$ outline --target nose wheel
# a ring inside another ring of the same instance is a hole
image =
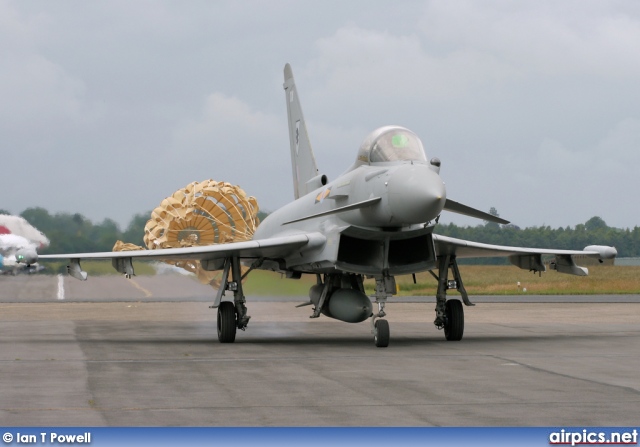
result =
[[[386,277],[376,278],[376,289],[375,302],[378,306],[378,313],[373,315],[371,320],[372,330],[374,337],[374,342],[376,347],[385,347],[389,346],[390,334],[389,324],[387,320],[381,319],[386,316],[385,307],[387,298],[396,292],[396,286],[394,277],[390,276],[384,276]]]
[[[387,347],[389,344],[390,336],[390,332],[389,325],[387,320],[380,319],[375,322],[374,327],[374,340],[376,347]]]

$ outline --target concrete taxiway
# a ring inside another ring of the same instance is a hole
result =
[[[2,425],[129,426],[548,426],[640,425],[640,296],[626,297],[630,302],[616,302],[616,297],[599,297],[596,302],[507,302],[486,302],[465,310],[466,328],[462,342],[447,342],[433,324],[433,302],[392,302],[386,306],[391,329],[391,346],[381,349],[374,346],[368,323],[348,324],[325,318],[309,320],[310,308],[294,308],[301,299],[249,297],[250,323],[247,332],[239,332],[235,344],[218,344],[215,331],[216,312],[208,307],[213,291],[185,277],[172,276],[150,278],[136,277],[133,282],[116,277],[92,278],[85,283],[51,276],[0,278],[0,418]]]

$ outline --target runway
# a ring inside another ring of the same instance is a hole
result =
[[[368,323],[348,324],[325,318],[309,319],[310,309],[293,307],[302,298],[266,297],[247,299],[251,321],[246,332],[239,332],[235,344],[218,344],[215,331],[216,312],[208,307],[213,291],[184,277],[135,278],[137,286],[118,277],[92,278],[85,283],[64,280],[64,298],[58,298],[58,278],[42,277],[0,278],[0,417],[6,426],[555,426],[640,426],[640,358],[640,303],[614,301],[617,297],[600,297],[598,302],[531,302],[483,303],[465,308],[466,332],[461,342],[447,342],[433,324],[433,302],[390,302],[387,307],[392,339],[389,348],[375,348]]]

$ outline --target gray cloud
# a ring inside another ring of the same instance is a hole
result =
[[[238,183],[266,209],[274,209],[292,198],[282,74],[283,63],[292,62],[318,163],[331,178],[338,175],[352,163],[358,146],[369,131],[387,123],[410,127],[422,137],[429,156],[438,156],[443,162],[442,172],[450,197],[485,210],[494,205],[502,215],[520,225],[572,226],[597,214],[616,227],[634,227],[639,219],[632,206],[639,186],[640,91],[637,87],[640,64],[636,48],[640,38],[640,9],[635,2],[555,1],[508,2],[434,1],[375,2],[145,2],[65,3],[4,1],[0,3],[0,151],[5,184],[11,186],[2,207],[17,213],[30,206],[42,206],[52,211],[79,212],[96,221],[111,216],[124,225],[134,213],[154,208],[163,198],[190,182],[210,178]],[[442,220],[475,225],[474,221],[447,215]]]

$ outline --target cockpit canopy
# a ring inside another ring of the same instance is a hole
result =
[[[397,126],[387,126],[378,129],[373,132],[365,139],[360,147],[357,158],[356,164],[364,164],[381,163],[399,161],[411,161],[426,162],[427,160],[423,146],[419,138],[412,132],[405,128]]]

